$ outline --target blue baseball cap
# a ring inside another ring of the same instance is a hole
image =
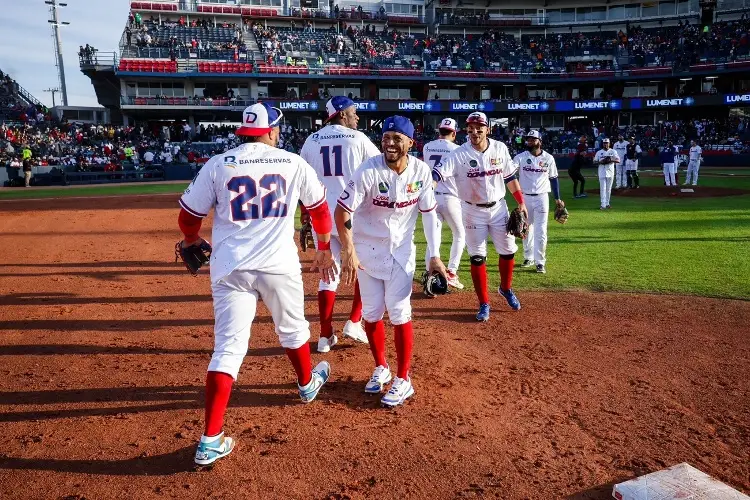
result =
[[[414,131],[414,126],[411,121],[411,120],[403,116],[395,115],[385,119],[383,123],[383,135],[387,132],[397,132],[407,136],[411,139],[413,139]]]
[[[338,113],[343,110],[347,108],[355,105],[354,101],[344,96],[335,96],[329,100],[326,104],[326,109],[328,116],[324,123],[328,122],[330,120]]]
[[[277,127],[283,117],[282,111],[265,103],[256,103],[246,108],[243,114],[242,126],[236,131],[236,135],[241,136],[260,136],[270,132],[272,128]]]

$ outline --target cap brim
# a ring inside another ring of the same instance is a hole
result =
[[[456,132],[456,130],[455,128],[445,127],[439,127],[440,132],[441,131],[445,131]]]
[[[263,135],[269,133],[273,127],[263,128],[259,128],[241,127],[236,130],[236,135],[241,136],[250,136],[255,137]]]

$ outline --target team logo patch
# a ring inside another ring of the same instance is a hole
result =
[[[233,168],[237,168],[236,156],[226,156],[223,158],[223,162],[226,167]]]
[[[389,192],[389,184],[386,182],[380,182],[378,185],[378,190],[379,192],[384,194]]]
[[[496,158],[494,158],[490,160],[490,164],[493,166],[499,165],[501,162],[501,160]]]
[[[407,193],[415,193],[420,191],[423,185],[423,181],[419,181],[409,184],[407,184]]]
[[[477,161],[472,159],[469,163],[470,167],[475,168],[477,167]]]
[[[529,158],[527,158],[526,163],[530,165],[532,164],[532,160]]]

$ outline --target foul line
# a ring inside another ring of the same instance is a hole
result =
[[[10,202],[33,201],[61,200],[76,199],[91,199],[114,198],[132,198],[143,197],[166,196],[174,196],[181,195],[180,191],[172,193],[164,193],[142,194],[116,195],[106,195],[84,196],[62,196],[38,198],[9,198],[7,199],[0,197],[0,202]]]

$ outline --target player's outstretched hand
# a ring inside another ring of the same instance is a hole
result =
[[[350,250],[342,249],[341,254],[341,282],[346,285],[351,285],[357,280],[357,270],[362,269],[355,251],[353,248]]]
[[[437,272],[447,279],[447,270],[442,260],[438,257],[432,257],[429,262],[429,271],[432,275],[432,273]]]
[[[335,280],[335,275],[337,270],[336,265],[330,250],[317,250],[311,268],[312,271],[318,270],[321,278],[325,283],[329,283]]]

